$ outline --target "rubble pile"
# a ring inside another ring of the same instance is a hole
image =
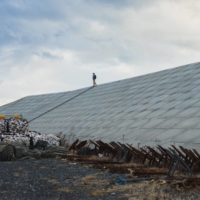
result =
[[[1,136],[5,142],[6,141],[8,143],[12,143],[21,142],[26,143],[26,146],[29,146],[30,142],[30,137],[33,137],[33,145],[36,145],[37,141],[42,140],[48,142],[49,145],[54,145],[59,146],[60,144],[60,138],[51,134],[43,135],[40,134],[42,133],[30,131],[25,134],[19,133],[18,133],[11,135],[12,134],[6,135],[2,134]]]
[[[9,119],[5,119],[5,115],[0,114],[0,128],[1,140],[3,140],[7,142],[8,143],[22,142],[26,143],[27,146],[29,146],[30,138],[31,136],[33,139],[33,145],[34,145],[40,140],[46,141],[49,145],[54,145],[59,146],[60,144],[60,138],[55,136],[51,134],[43,135],[41,133],[33,131],[29,131],[29,124],[27,120],[25,119],[23,119],[23,120],[19,118],[19,115],[15,114],[14,117],[13,117]]]
[[[5,115],[0,114],[0,140],[1,138],[0,147],[0,160],[5,161],[17,160],[22,159],[34,159],[54,157],[58,154],[65,154],[68,152],[65,147],[60,146],[61,140],[60,138],[52,134],[42,135],[41,133],[34,131],[29,131],[29,122],[25,119],[20,119],[18,114],[15,114],[11,119],[5,119]]]
[[[37,142],[37,141],[41,140],[46,141],[49,143],[47,144],[59,146],[60,144],[60,138],[56,136],[51,134],[43,135],[40,134],[36,135],[36,132],[32,133],[34,132],[29,132],[31,137],[33,137],[34,146]],[[35,136],[32,135],[34,134]]]
[[[5,135],[6,133],[6,135],[11,134],[11,135],[18,134],[26,134],[28,132],[29,128],[28,121],[25,119],[20,119],[18,115],[13,115],[15,116],[9,119],[5,119],[5,115],[0,114],[0,133]]]
[[[0,133],[4,133],[6,131],[6,127],[5,120],[1,118],[0,119]]]
[[[8,123],[9,123],[9,129],[12,134],[17,134],[15,133],[23,134],[27,132],[28,132],[29,128],[28,125],[28,121],[26,119],[22,120],[17,118],[11,118]]]

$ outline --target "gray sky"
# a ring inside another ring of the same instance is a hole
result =
[[[200,49],[200,1],[192,0],[97,0],[0,0],[0,7],[0,106],[28,95],[66,91],[72,90],[93,85],[91,76],[94,71],[97,75],[97,84],[123,79],[199,61]]]

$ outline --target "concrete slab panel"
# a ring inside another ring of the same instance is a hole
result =
[[[182,122],[181,122],[173,127],[176,128],[188,128],[186,129],[192,128],[190,129],[195,128],[197,128],[197,126],[199,123],[199,118],[185,118],[187,119],[183,119]]]
[[[200,144],[200,134],[197,136],[197,137],[191,140],[193,144]],[[200,130],[199,128],[198,130],[196,131],[200,133]]]
[[[183,133],[178,135],[171,140],[172,142],[176,142],[183,143],[192,142],[199,138],[200,134],[200,130],[198,129],[192,129],[190,130],[189,130]]]
[[[152,105],[150,104],[146,104],[142,105],[136,108],[135,110],[137,111],[141,111],[141,112],[146,110]],[[152,110],[153,110],[153,109],[152,108]]]
[[[194,91],[197,86],[193,84],[191,84],[187,86],[182,88],[182,89],[179,90],[179,92],[184,93],[189,92],[194,89]]]
[[[193,117],[191,116],[195,117],[196,115],[194,114],[199,113],[200,113],[200,106],[199,108],[189,107],[191,108],[186,108],[184,111],[180,112],[175,116],[178,117],[184,118],[189,117]]]
[[[135,139],[148,140],[150,141],[151,140],[157,141],[157,139],[158,141],[157,136],[163,133],[164,131],[165,133],[165,129],[149,129],[148,131],[141,134]]]
[[[151,120],[147,123],[141,126],[141,128],[150,128],[150,129],[155,127],[159,125],[161,123],[165,121],[165,119],[153,119]]]
[[[147,129],[130,129],[130,134],[127,134],[126,137],[127,138],[131,141],[131,140],[135,140],[137,138],[141,135],[147,132],[149,130]]]
[[[169,110],[160,115],[160,118],[169,118],[176,117],[177,114],[183,110],[179,109],[172,109],[170,110]]]
[[[196,92],[200,91],[200,86],[196,86],[193,90],[192,88],[192,91],[196,91]]]
[[[122,122],[116,127],[120,128],[127,127],[132,124],[136,122],[136,120],[126,120]]]
[[[143,117],[149,116],[147,115],[153,112],[149,110],[150,111],[145,110],[147,111],[138,112],[138,113],[134,115],[134,118],[145,118]]]
[[[149,102],[150,103],[156,103],[161,101],[168,97],[170,95],[165,95],[167,94],[163,95],[157,97]]]
[[[179,93],[174,93],[176,94],[172,94],[167,97],[168,98],[163,99],[164,102],[169,102],[173,101],[178,100],[178,98],[183,94]]]
[[[157,111],[153,111],[144,117],[147,118],[152,119],[153,118],[158,117],[167,111],[163,110],[155,110]]]
[[[182,104],[182,101],[172,101],[168,103],[164,103],[166,104],[162,106],[164,107],[160,108],[164,110],[169,110],[177,107],[178,109],[177,105]]]
[[[183,93],[178,97],[177,98],[176,100],[180,101],[178,100],[183,101],[187,100],[192,99],[190,98],[196,95],[196,92],[195,92],[189,91],[191,92]]]
[[[189,99],[182,102],[183,103],[176,105],[178,106],[174,107],[180,109],[178,108],[183,109],[190,107],[197,102],[199,101],[196,99]]]
[[[135,108],[137,108],[142,105],[135,105],[133,106],[132,106],[126,109],[124,112],[131,112],[135,110],[137,109]]]
[[[158,128],[169,129],[175,126],[181,122],[182,122],[182,119],[180,118],[173,118],[171,119],[169,118],[167,119],[162,122],[157,126],[155,127]]]
[[[159,103],[154,104],[149,107],[147,107],[147,110],[154,110],[163,108],[163,107],[167,104],[163,102],[159,102]]]
[[[139,119],[139,120],[133,123],[126,128],[133,128],[140,127],[145,124],[149,122],[149,119]]]

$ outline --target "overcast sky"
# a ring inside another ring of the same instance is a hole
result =
[[[76,0],[0,0],[0,106],[28,95],[68,91],[93,85],[91,76],[94,71],[97,75],[97,84],[104,83],[136,76],[200,61],[200,1],[194,0]]]

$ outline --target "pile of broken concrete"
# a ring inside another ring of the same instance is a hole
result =
[[[8,143],[21,142],[25,142],[27,145],[28,146],[30,142],[30,138],[32,137],[33,139],[33,143],[34,145],[40,140],[46,141],[49,145],[54,145],[59,146],[60,142],[60,138],[52,134],[50,134],[44,135],[38,132],[34,131],[29,131],[29,125],[27,120],[13,117],[12,119],[7,120],[3,118],[0,118],[0,131],[1,141],[5,141]]]

